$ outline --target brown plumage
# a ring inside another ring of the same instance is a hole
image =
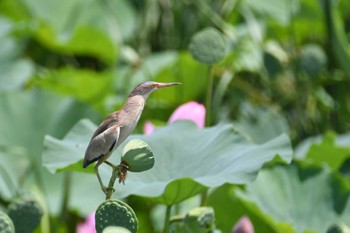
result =
[[[172,86],[181,84],[176,82],[172,83],[162,83],[149,81],[140,84],[133,89],[123,107],[119,111],[111,113],[98,127],[94,133],[86,150],[83,165],[84,169],[96,160],[95,171],[97,176],[102,190],[106,193],[106,187],[104,186],[98,171],[98,167],[104,162],[113,167],[113,165],[107,161],[107,160],[115,149],[129,136],[136,126],[141,115],[147,98],[153,91],[160,88]]]

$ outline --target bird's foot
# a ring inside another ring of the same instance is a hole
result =
[[[115,192],[115,189],[113,187],[109,187],[103,186],[101,188],[103,192],[107,195],[111,193]]]
[[[105,163],[111,167],[112,167],[113,171],[116,167],[116,166],[108,161],[107,160],[103,162]]]
[[[111,193],[115,192],[115,189],[111,187],[112,188],[107,188],[107,192],[111,192]]]
[[[107,194],[107,187],[103,186],[101,186],[102,191],[106,194]]]

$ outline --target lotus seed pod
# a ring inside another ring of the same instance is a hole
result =
[[[149,145],[143,141],[139,139],[133,139],[124,147],[121,159],[123,164],[127,166],[127,170],[131,172],[140,172],[145,171],[151,169],[154,165],[154,158],[153,153]]]
[[[2,212],[0,212],[0,232],[3,233],[15,233],[15,230],[14,225],[12,221],[8,215]]]
[[[327,233],[350,233],[350,228],[346,225],[343,223],[337,223],[333,224],[328,228]]]
[[[193,57],[198,61],[202,63],[210,65],[220,62],[224,58],[225,54],[226,46],[226,42],[222,33],[214,28],[206,28],[201,31],[196,33],[191,39],[190,46],[189,44],[189,49]]]
[[[187,232],[198,233],[205,233],[212,232],[215,230],[215,226],[214,222],[215,220],[215,216],[213,208],[209,207],[198,207],[188,212],[184,219],[184,228],[185,228]]]
[[[16,230],[16,233],[31,233],[37,228],[40,223],[43,213],[42,209],[39,205],[35,200],[26,198],[27,199],[21,199],[17,200],[9,205],[8,210],[8,214],[11,219],[12,220]]]
[[[327,62],[327,56],[324,51],[322,47],[316,44],[306,44],[302,49],[302,51],[300,59],[300,68],[306,72],[309,76],[314,77],[320,74],[322,70],[326,68]]]
[[[183,217],[179,215],[171,217],[170,222],[169,229],[169,233],[187,233],[186,228],[185,230],[184,224]]]
[[[123,227],[120,227],[110,226],[106,228],[105,228],[102,233],[132,233],[129,230]]]
[[[136,216],[134,212],[130,206],[119,200],[115,200],[111,199],[102,203],[98,208],[95,215],[96,229],[97,233],[103,233],[104,229],[110,226],[114,226],[121,227],[128,229],[132,233],[136,233],[138,226],[138,221]]]

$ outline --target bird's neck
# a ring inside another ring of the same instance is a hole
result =
[[[136,95],[129,97],[121,110],[122,114],[122,119],[120,119],[124,122],[129,122],[132,124],[136,124],[138,121],[141,115],[144,108],[145,102],[145,98],[141,95]]]

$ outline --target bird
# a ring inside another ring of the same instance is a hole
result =
[[[102,190],[107,195],[107,188],[103,183],[99,173],[98,169],[101,164],[105,163],[114,168],[115,166],[107,160],[113,152],[132,132],[135,128],[140,118],[144,108],[146,100],[150,94],[156,90],[163,88],[182,84],[178,82],[174,82],[164,83],[151,81],[147,81],[138,85],[132,90],[123,106],[119,111],[113,112],[104,119],[93,134],[86,150],[83,162],[83,168],[87,167],[91,164],[97,161],[94,167],[95,172]]]

